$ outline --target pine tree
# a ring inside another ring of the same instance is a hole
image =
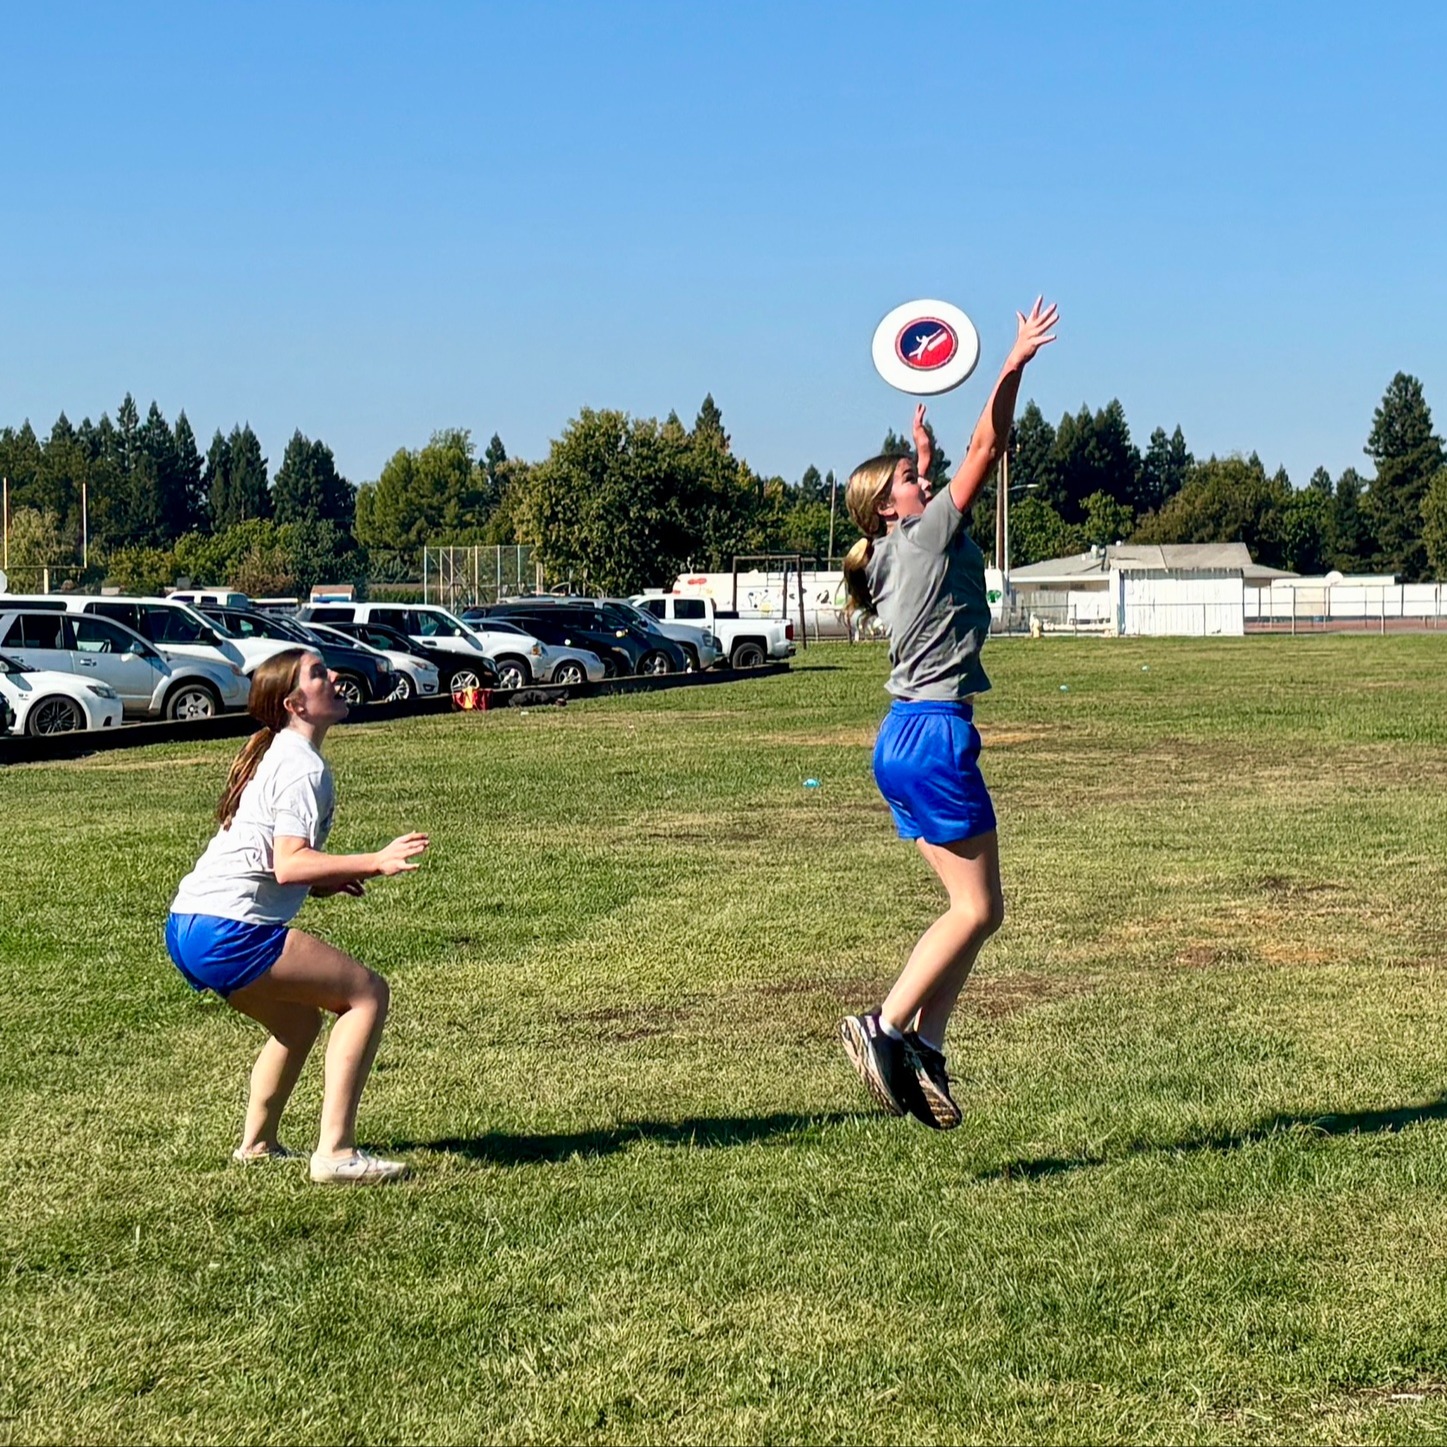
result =
[[[1376,476],[1370,483],[1363,509],[1374,538],[1374,565],[1379,571],[1396,573],[1407,583],[1427,579],[1430,570],[1422,533],[1422,504],[1431,480],[1444,464],[1443,440],[1433,433],[1431,415],[1418,379],[1399,371],[1393,378],[1375,414],[1365,452],[1376,464]]]
[[[715,440],[722,451],[729,452],[731,445],[731,440],[724,428],[722,414],[710,392],[705,397],[696,418],[692,434],[695,439],[710,438]]]
[[[206,508],[203,481],[203,462],[194,432],[184,410],[179,413],[173,430],[175,501],[181,520],[177,533],[182,534],[196,530],[203,524]]]
[[[798,501],[802,504],[817,502],[825,498],[823,479],[816,466],[810,464],[804,471],[797,488]]]
[[[178,474],[178,462],[174,434],[153,399],[146,420],[137,431],[137,453],[132,479],[133,516],[137,527],[136,541],[147,546],[159,546],[172,541],[186,531],[186,517],[182,486]]]
[[[1182,430],[1178,424],[1169,439],[1163,428],[1158,427],[1152,432],[1147,450],[1141,462],[1138,512],[1158,511],[1183,486],[1194,460],[1186,446]]]
[[[232,500],[230,446],[218,427],[214,435],[207,454],[203,482],[210,525],[213,532],[223,532],[233,519],[235,511]]]
[[[232,515],[223,523],[218,519],[218,527],[233,525],[237,522],[270,517],[272,509],[267,472],[267,461],[262,455],[259,441],[248,424],[234,428],[228,439],[230,470],[230,494]]]
[[[354,491],[349,483],[337,473],[333,453],[321,440],[311,441],[297,430],[288,444],[272,486],[272,501],[276,521],[282,524],[296,522],[318,523],[327,522],[343,529],[350,529],[354,511]]]

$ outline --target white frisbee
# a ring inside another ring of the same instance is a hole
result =
[[[959,307],[937,300],[917,300],[895,307],[881,320],[874,333],[872,348],[873,363],[883,379],[898,390],[915,395],[933,395],[949,391],[967,380],[977,364],[980,350],[978,334],[972,322]]]

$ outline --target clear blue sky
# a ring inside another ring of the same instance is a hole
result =
[[[113,412],[124,392],[189,415],[204,447],[213,429],[249,419],[275,467],[294,427],[329,443],[352,481],[373,480],[388,455],[447,425],[501,435],[511,454],[536,458],[583,405],[691,418],[712,390],[739,452],[761,471],[796,478],[809,462],[847,472],[911,409],[871,371],[869,336],[882,313],[911,296],[940,296],[965,307],[983,335],[981,368],[932,409],[944,448],[956,459],[1010,337],[1014,311],[1042,289],[1062,305],[1061,335],[1026,380],[1048,418],[1120,397],[1137,443],[1180,422],[1196,455],[1254,450],[1303,485],[1313,467],[1359,465],[1373,410],[1395,370],[1419,376],[1441,432],[1447,421],[1446,5],[1436,4],[987,4],[535,3],[522,4],[105,4],[7,8],[1,154],[9,203],[0,235],[0,425]]]

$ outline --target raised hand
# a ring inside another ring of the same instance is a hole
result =
[[[920,449],[929,447],[929,434],[926,429],[925,422],[926,406],[922,403],[918,403],[915,409],[912,427],[912,434],[917,453]]]
[[[391,876],[398,873],[415,871],[419,866],[412,860],[427,849],[430,841],[425,833],[412,832],[395,839],[375,855],[375,873],[384,876]]]
[[[1056,339],[1052,331],[1058,320],[1058,306],[1053,303],[1047,306],[1043,305],[1043,297],[1037,297],[1029,315],[1017,312],[1018,324],[1017,337],[1010,355],[1010,364],[1021,367],[1031,360],[1041,348]]]

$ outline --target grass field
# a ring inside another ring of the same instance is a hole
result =
[[[792,676],[541,709],[346,728],[330,741],[340,800],[334,849],[368,849],[413,826],[435,840],[423,872],[354,899],[310,902],[300,920],[389,974],[394,1012],[361,1116],[364,1141],[413,1161],[413,1181],[373,1192],[309,1187],[303,1170],[230,1164],[257,1028],[179,983],[159,934],[171,890],[199,852],[233,744],[176,745],[0,771],[0,1158],[5,1172],[0,1301],[0,1440],[142,1442],[1439,1441],[1447,1436],[1447,1040],[1443,639],[1340,637],[994,643],[986,659],[997,687],[977,711],[999,814],[1009,915],[969,987],[949,1044],[966,1123],[949,1136],[874,1114],[834,1040],[840,1013],[876,1002],[940,900],[921,861],[895,838],[868,771],[885,661],[878,648],[811,647]],[[299,1088],[286,1140],[309,1148],[320,1090],[316,1061]]]

